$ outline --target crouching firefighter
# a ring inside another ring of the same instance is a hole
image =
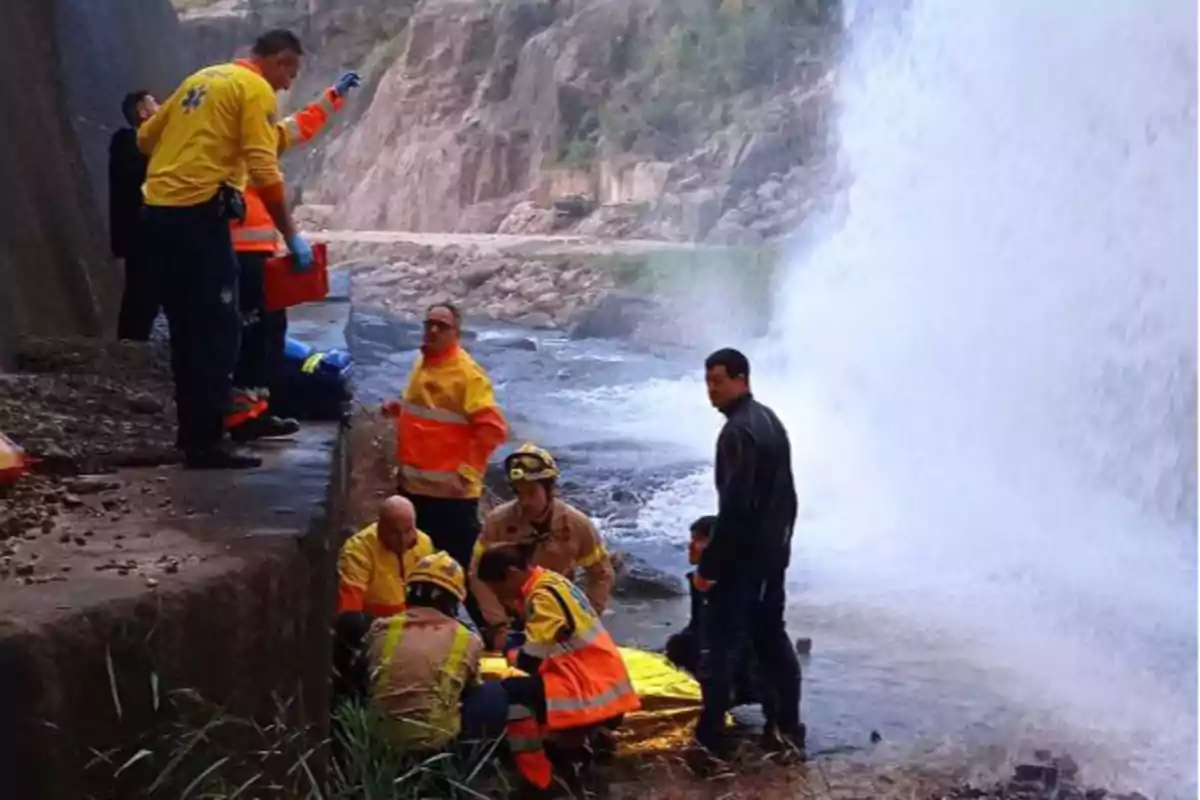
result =
[[[582,592],[568,579],[551,570],[531,565],[531,547],[510,543],[491,546],[480,556],[477,574],[505,604],[522,608],[526,637],[523,645],[506,653],[509,663],[527,674],[502,680],[508,701],[508,740],[515,762],[523,777],[538,790],[550,787],[554,771],[543,745],[543,739],[579,740],[606,727],[613,727],[624,714],[640,709],[640,703],[618,648]]]
[[[499,682],[479,684],[479,662],[484,647],[480,638],[456,619],[460,605],[466,598],[465,576],[460,565],[444,551],[423,558],[408,577],[406,610],[392,616],[374,621],[368,634],[369,700],[382,715],[388,741],[403,751],[421,754],[441,751],[459,739],[474,741],[497,737],[504,731],[508,698]]]
[[[517,499],[496,507],[487,515],[479,541],[476,545],[470,576],[470,587],[484,621],[485,642],[495,651],[520,646],[521,633],[509,638],[511,625],[505,608],[487,585],[477,578],[478,559],[489,546],[504,543],[526,544],[531,552],[530,564],[553,571],[573,580],[581,572],[582,588],[592,609],[602,615],[610,598],[614,577],[611,561],[600,535],[587,515],[556,497],[556,484],[561,474],[550,452],[526,442],[504,460],[505,473]]]

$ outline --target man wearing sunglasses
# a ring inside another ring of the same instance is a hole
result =
[[[478,504],[488,457],[507,437],[507,424],[497,405],[489,376],[461,346],[461,316],[457,308],[448,303],[438,303],[427,309],[422,347],[401,399],[384,404],[385,413],[398,419],[396,456],[399,467],[399,491],[411,500],[416,509],[418,525],[431,537],[436,548],[448,552],[467,571],[470,567],[473,552],[480,530]],[[472,618],[479,622],[478,607],[471,596],[465,605]]]

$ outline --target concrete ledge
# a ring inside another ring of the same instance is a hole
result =
[[[58,516],[53,535],[7,545],[36,551],[36,576],[0,582],[0,797],[24,800],[126,797],[165,766],[160,754],[114,780],[114,773],[151,731],[170,721],[167,693],[186,688],[235,715],[270,722],[280,699],[291,700],[290,723],[311,727],[314,742],[326,736],[329,705],[330,624],[336,602],[336,560],[348,479],[347,450],[338,424],[307,424],[295,440],[258,443],[264,466],[247,472],[187,472],[177,466],[124,470],[97,482],[106,488],[70,495],[69,511]],[[294,315],[292,333],[321,347],[341,346],[348,305],[333,303],[306,307]],[[95,763],[97,754],[116,750],[116,764]]]
[[[128,471],[119,475],[125,487],[165,486],[177,515],[134,512],[108,528],[86,518],[77,521],[92,527],[95,543],[84,553],[62,555],[79,574],[69,581],[32,586],[6,585],[0,592],[0,709],[0,775],[5,776],[5,796],[20,798],[72,798],[123,792],[111,782],[113,767],[84,768],[97,752],[130,746],[157,721],[151,675],[156,676],[161,700],[171,689],[189,688],[237,714],[270,719],[277,696],[295,695],[295,723],[316,725],[315,735],[322,734],[328,707],[329,622],[335,601],[335,539],[344,471],[336,425],[308,426],[298,442],[270,451],[263,469],[232,478],[230,473],[186,473],[178,469]],[[113,559],[138,561],[140,567],[123,575],[104,567]],[[179,560],[178,572],[165,565],[171,556]]]

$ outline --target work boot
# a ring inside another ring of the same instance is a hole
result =
[[[767,752],[780,754],[791,759],[802,761],[806,760],[806,726],[802,723],[798,723],[796,727],[790,730],[777,730],[770,728],[764,731],[761,741],[762,748]]]
[[[248,469],[260,467],[263,460],[256,456],[248,455],[231,448],[219,445],[214,445],[209,447],[188,449],[185,454],[184,465],[185,469],[200,470],[233,469]]]
[[[724,741],[714,749],[708,747],[695,740],[692,744],[684,754],[684,760],[689,768],[698,778],[705,779],[718,778],[734,773],[728,759],[733,749]]]
[[[264,438],[272,438],[290,436],[296,434],[300,428],[298,421],[288,418],[282,418],[269,414],[251,419],[231,429],[230,436],[235,442],[244,443]]]

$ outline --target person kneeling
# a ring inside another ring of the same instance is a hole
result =
[[[405,611],[372,622],[367,645],[370,680],[369,694],[371,705],[383,715],[386,736],[395,747],[418,756],[443,750],[459,739],[477,741],[497,737],[504,731],[508,698],[500,682],[479,683],[479,664],[484,645],[479,637],[457,620],[459,607],[466,597],[465,575],[460,565],[446,552],[437,552],[420,560],[407,579]]]
[[[704,627],[703,620],[707,599],[706,594],[698,590],[692,580],[694,573],[688,572],[687,577],[691,600],[691,615],[687,625],[683,629],[669,637],[666,643],[665,654],[673,664],[695,676],[699,675],[699,667],[701,644],[700,637]],[[764,685],[760,666],[752,650],[747,650],[736,676],[730,706],[760,704],[770,729],[774,718],[774,711],[769,692]],[[717,518],[713,514],[697,518],[691,525],[688,555],[689,565],[698,566],[702,554],[711,541]]]
[[[502,682],[508,697],[509,744],[521,775],[537,789],[549,788],[554,773],[541,743],[545,735],[564,740],[580,739],[603,727],[610,727],[625,714],[641,708],[639,700],[617,646],[581,590],[564,576],[531,564],[532,547],[502,543],[489,548],[479,557],[476,574],[507,605],[523,608],[525,640],[521,647],[507,652],[508,662],[528,676],[508,678]]]

